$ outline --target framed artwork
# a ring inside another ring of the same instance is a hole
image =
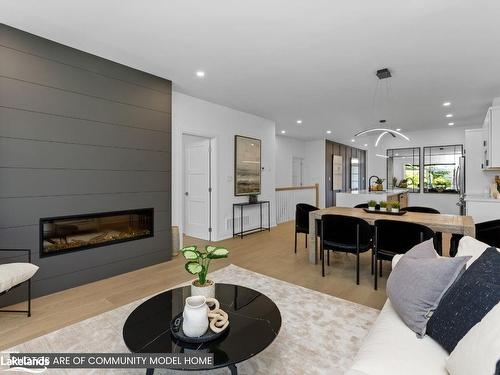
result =
[[[333,179],[332,184],[332,190],[342,190],[343,186],[343,160],[342,156],[338,155],[333,155],[332,168],[332,175]]]
[[[256,195],[261,193],[261,140],[239,135],[235,135],[235,157],[234,188],[236,196]]]

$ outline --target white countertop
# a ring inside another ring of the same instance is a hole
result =
[[[476,202],[483,202],[500,203],[500,199],[498,199],[490,198],[492,197],[488,194],[473,194],[469,195],[466,195],[465,197],[465,201]]]
[[[391,190],[375,191],[361,190],[346,192],[338,192],[337,195],[340,194],[362,195],[394,195],[399,194],[406,193],[409,191],[406,189],[389,189]]]

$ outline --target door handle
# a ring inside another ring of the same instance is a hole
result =
[[[184,193],[186,197],[187,196],[190,194],[187,192]]]

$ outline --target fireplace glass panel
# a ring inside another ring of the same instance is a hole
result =
[[[153,236],[153,208],[127,211],[101,213],[51,218],[45,218],[40,220],[40,232],[41,236],[40,241],[41,256],[55,255],[60,253],[107,245],[112,243],[128,241]]]

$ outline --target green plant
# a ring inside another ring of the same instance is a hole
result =
[[[398,186],[398,181],[396,177],[393,177],[392,180],[392,186],[394,187]]]
[[[381,208],[386,208],[387,206],[387,202],[385,201],[380,201],[379,203]]]
[[[207,279],[206,279],[211,259],[227,258],[229,252],[226,248],[207,245],[204,250],[198,250],[197,246],[188,246],[181,249],[182,254],[187,261],[185,265],[186,271],[193,275],[197,275],[199,286],[205,286]]]
[[[399,211],[400,207],[400,203],[398,202],[391,202],[391,205],[393,209],[398,209]]]
[[[385,180],[386,179],[377,178],[376,183],[377,184],[382,185]]]
[[[371,207],[376,207],[376,202],[375,200],[371,200],[368,202],[368,206]]]

